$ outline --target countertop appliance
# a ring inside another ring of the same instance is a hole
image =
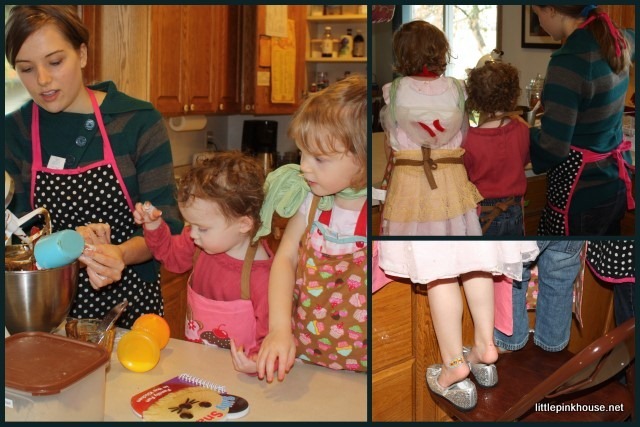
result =
[[[256,157],[264,167],[265,175],[274,169],[276,165],[277,147],[277,136],[278,122],[270,120],[245,120],[243,126],[242,143],[241,147],[242,151]]]

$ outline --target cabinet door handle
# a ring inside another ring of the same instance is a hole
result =
[[[195,111],[195,104],[191,104],[190,106],[190,110],[193,111]]]
[[[219,105],[219,110],[222,111],[224,110],[224,104],[222,103],[220,104]]]
[[[188,112],[189,108],[188,105],[185,104],[183,107],[184,112]]]

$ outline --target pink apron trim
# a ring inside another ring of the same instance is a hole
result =
[[[506,335],[511,336],[513,333],[513,314],[512,289],[513,285],[512,280],[502,274],[501,276],[493,276],[494,286],[494,316],[495,328]]]
[[[631,149],[631,141],[625,139],[620,145],[613,150],[607,153],[597,153],[584,149],[573,147],[572,148],[583,153],[584,162],[589,163],[601,160],[613,155],[618,167],[619,177],[625,184],[627,199],[627,208],[631,210],[635,208],[635,202],[633,197],[631,180],[628,173],[627,174],[625,168],[628,167],[632,170],[635,170],[635,167],[626,163],[625,159],[622,157],[622,153]]]
[[[99,167],[104,166],[110,163],[104,160],[85,166],[72,169],[62,169],[62,170],[43,167],[40,168],[40,171],[58,174],[61,175],[73,175],[86,172],[87,171]]]
[[[598,153],[582,148],[574,146],[570,146],[571,149],[582,154],[582,160],[579,168],[570,188],[565,208],[563,209],[548,203],[547,204],[551,209],[563,215],[565,235],[569,235],[569,217],[568,213],[571,205],[571,201],[574,195],[580,177],[586,164],[595,162],[609,157],[613,155],[618,166],[619,178],[625,183],[627,202],[627,209],[635,209],[635,202],[633,197],[631,181],[628,173],[626,173],[625,166],[635,170],[635,166],[627,164],[622,155],[623,152],[630,150],[631,146],[631,142],[625,139],[619,146],[609,152],[603,153]]]
[[[592,274],[598,278],[610,284],[635,283],[635,277],[615,278],[607,277],[600,275],[587,258],[586,262]]]
[[[393,279],[386,275],[384,271],[379,266],[379,254],[378,241],[373,241],[372,252],[372,293],[374,293],[389,283],[393,281]]]
[[[64,175],[70,175],[82,173],[94,168],[106,165],[111,164],[122,191],[132,212],[134,211],[134,205],[118,167],[111,146],[102,118],[98,103],[92,90],[85,88],[88,92],[103,141],[103,160],[91,164],[80,168],[58,170],[44,167],[42,163],[41,144],[39,126],[39,106],[33,101],[32,108],[32,121],[31,125],[32,141],[32,150],[33,154],[31,180],[31,207],[34,208],[34,198],[36,177],[36,173],[39,171]]]
[[[124,184],[124,180],[117,166],[114,153],[113,152],[111,146],[97,101],[92,91],[87,88],[94,110],[96,116],[96,120],[100,129],[101,134],[103,138],[104,160],[112,164],[115,173],[128,204],[132,212],[135,210],[133,202],[127,189]]]

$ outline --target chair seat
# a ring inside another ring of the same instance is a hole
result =
[[[567,350],[556,352],[547,352],[535,346],[530,339],[525,348],[514,352],[501,354],[497,363],[499,382],[494,388],[484,388],[477,386],[478,396],[478,403],[475,409],[467,412],[460,411],[443,398],[434,395],[438,404],[442,406],[449,415],[462,421],[495,421],[528,392],[575,355]],[[614,381],[608,381],[587,391],[542,401],[541,404],[577,403],[599,405],[609,409],[609,405],[623,404],[623,411],[602,412],[585,410],[554,412],[542,409],[530,411],[521,417],[521,421],[604,421],[623,421],[631,412],[633,402],[629,389]],[[580,395],[589,393],[589,399],[580,399]]]

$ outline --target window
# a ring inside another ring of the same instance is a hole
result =
[[[20,81],[15,70],[11,66],[8,62],[5,55],[5,114],[11,113],[27,101],[30,97],[27,91]],[[9,12],[13,5],[5,5],[5,25],[9,14]]]
[[[407,22],[420,19],[428,22],[443,30],[450,44],[452,54],[451,61],[446,71],[446,75],[462,79],[466,79],[466,69],[474,67],[482,56],[489,53],[496,48],[500,49],[498,29],[499,13],[499,6],[495,5],[403,5],[402,10],[402,21]]]

